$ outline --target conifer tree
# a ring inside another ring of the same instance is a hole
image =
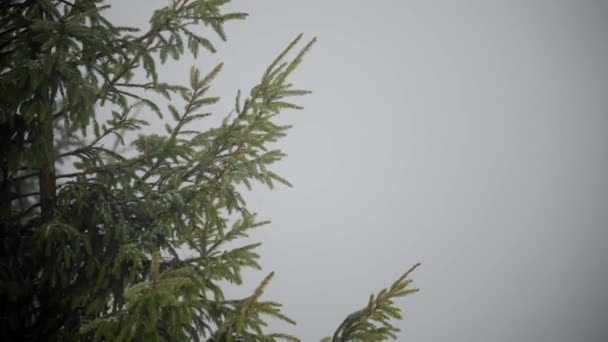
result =
[[[285,109],[301,109],[291,100],[310,92],[294,87],[288,79],[316,40],[302,44],[299,35],[272,62],[248,93],[237,92],[233,110],[216,127],[201,132],[196,124],[207,117],[206,107],[218,102],[210,87],[223,65],[192,67],[188,85],[173,85],[160,80],[155,68],[171,59],[178,60],[186,53],[215,52],[210,33],[226,40],[225,23],[246,18],[246,13],[225,13],[224,6],[229,0],[171,0],[168,5],[155,11],[146,30],[116,26],[103,15],[108,5],[101,0],[20,0],[0,3],[0,338],[4,341],[202,341],[298,341],[295,336],[265,331],[268,318],[295,323],[281,311],[281,304],[261,298],[274,273],[270,273],[249,297],[237,299],[225,298],[221,283],[241,284],[243,268],[258,268],[258,243],[235,245],[257,227],[267,224],[246,208],[241,192],[255,181],[268,185],[290,184],[268,167],[285,156],[282,151],[269,149],[269,145],[284,136],[289,127],[275,123],[275,116]],[[399,330],[388,320],[401,317],[393,299],[416,292],[409,275],[416,265],[389,287],[370,297],[368,305],[348,316],[325,341],[383,341]],[[165,134],[146,134],[144,129],[150,119],[165,121]],[[117,144],[131,148],[130,154],[117,153]],[[149,94],[165,96],[166,105],[153,100]],[[99,108],[108,109],[112,115],[104,116]],[[145,114],[143,118],[134,116],[138,110]]]

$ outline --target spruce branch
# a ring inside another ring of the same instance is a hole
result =
[[[394,303],[394,299],[412,294],[420,290],[416,288],[408,288],[412,281],[409,276],[421,263],[417,263],[408,270],[389,287],[382,290],[376,295],[372,294],[366,307],[355,312],[349,315],[339,326],[332,337],[326,337],[321,340],[323,342],[372,341],[383,341],[390,338],[397,339],[395,334],[401,330],[390,323],[389,319],[402,319],[401,310]]]

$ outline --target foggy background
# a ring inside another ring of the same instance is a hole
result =
[[[284,113],[282,120],[295,126],[279,146],[290,155],[274,169],[295,185],[271,191],[259,186],[246,196],[251,207],[273,223],[252,236],[261,242],[263,272],[247,272],[245,285],[232,294],[248,295],[271,269],[277,273],[263,298],[284,302],[284,312],[298,321],[295,327],[273,324],[270,328],[296,334],[308,342],[331,334],[347,314],[366,304],[370,294],[388,285],[415,262],[423,262],[413,276],[421,292],[398,302],[406,314],[399,341],[608,341],[608,120],[608,1],[457,1],[235,0],[229,8],[251,14],[247,21],[227,23],[228,43],[218,43],[218,54],[168,63],[161,71],[161,78],[186,84],[192,63],[208,72],[219,60],[226,63],[210,94],[223,96],[216,115],[221,116],[231,109],[237,89],[249,91],[278,52],[300,32],[320,40],[291,79],[298,86],[315,92],[299,100],[305,111]],[[153,10],[167,1],[113,1],[109,15],[116,23],[144,27]]]

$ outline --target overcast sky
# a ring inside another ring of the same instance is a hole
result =
[[[250,13],[248,20],[226,25],[229,41],[218,45],[219,53],[166,65],[160,74],[170,81],[186,82],[192,63],[207,71],[221,60],[226,66],[212,89],[225,98],[218,114],[228,112],[238,88],[246,90],[257,82],[265,67],[286,44],[302,31],[308,39],[318,35],[319,41],[291,80],[315,93],[299,100],[306,110],[286,113],[282,120],[295,125],[280,146],[290,156],[275,169],[296,186],[269,191],[257,186],[247,197],[252,208],[273,223],[253,236],[264,243],[261,249],[263,272],[248,272],[242,293],[249,293],[271,269],[277,273],[264,298],[282,301],[286,313],[297,320],[298,326],[273,325],[313,342],[332,333],[346,314],[366,304],[369,294],[386,286],[418,260],[423,263],[413,276],[421,292],[400,302],[406,314],[399,341],[596,342],[608,340],[608,1],[559,1],[307,0],[235,0],[229,8]],[[167,1],[111,1],[110,15],[117,23],[144,26],[153,9]]]

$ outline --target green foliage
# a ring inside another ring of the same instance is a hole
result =
[[[286,154],[268,146],[285,135],[290,126],[276,124],[275,117],[285,109],[302,109],[291,100],[310,92],[296,88],[287,80],[314,43],[314,38],[299,49],[300,35],[273,61],[246,97],[238,91],[233,109],[218,126],[201,132],[196,124],[208,117],[207,107],[219,101],[209,88],[222,69],[221,63],[206,73],[192,67],[188,87],[159,81],[156,64],[205,50],[212,53],[217,50],[202,28],[225,40],[224,23],[245,18],[244,13],[226,13],[222,7],[230,0],[175,0],[154,12],[147,31],[113,25],[102,15],[107,6],[100,0],[25,0],[0,3],[0,187],[0,240],[0,335],[3,340],[40,340],[147,341],[164,340],[251,341],[298,341],[291,335],[265,332],[268,317],[296,324],[281,312],[280,303],[260,299],[273,273],[266,277],[250,297],[226,300],[220,284],[227,282],[241,285],[243,268],[259,268],[256,244],[237,244],[254,229],[267,223],[248,210],[240,191],[256,181],[272,188],[276,183],[290,184],[269,169]],[[417,291],[407,288],[409,271],[387,290],[372,298],[368,307],[347,317],[331,341],[381,341],[398,331],[386,320],[401,317],[391,299]],[[150,119],[165,121],[165,134],[144,134],[142,129]],[[165,109],[149,96],[160,93],[169,103]],[[56,165],[72,165],[74,172],[61,171]],[[121,144],[128,149],[127,155],[116,151]],[[109,109],[107,117],[98,110],[101,105]],[[144,110],[143,119],[135,115]]]
[[[408,288],[413,279],[406,278],[421,264],[416,264],[393,283],[388,289],[384,289],[375,296],[372,294],[366,307],[351,314],[342,322],[332,337],[324,337],[321,342],[365,341],[383,341],[391,338],[396,339],[395,333],[401,331],[390,323],[390,319],[402,319],[401,310],[394,305],[394,299],[412,294],[419,290],[416,288]]]

